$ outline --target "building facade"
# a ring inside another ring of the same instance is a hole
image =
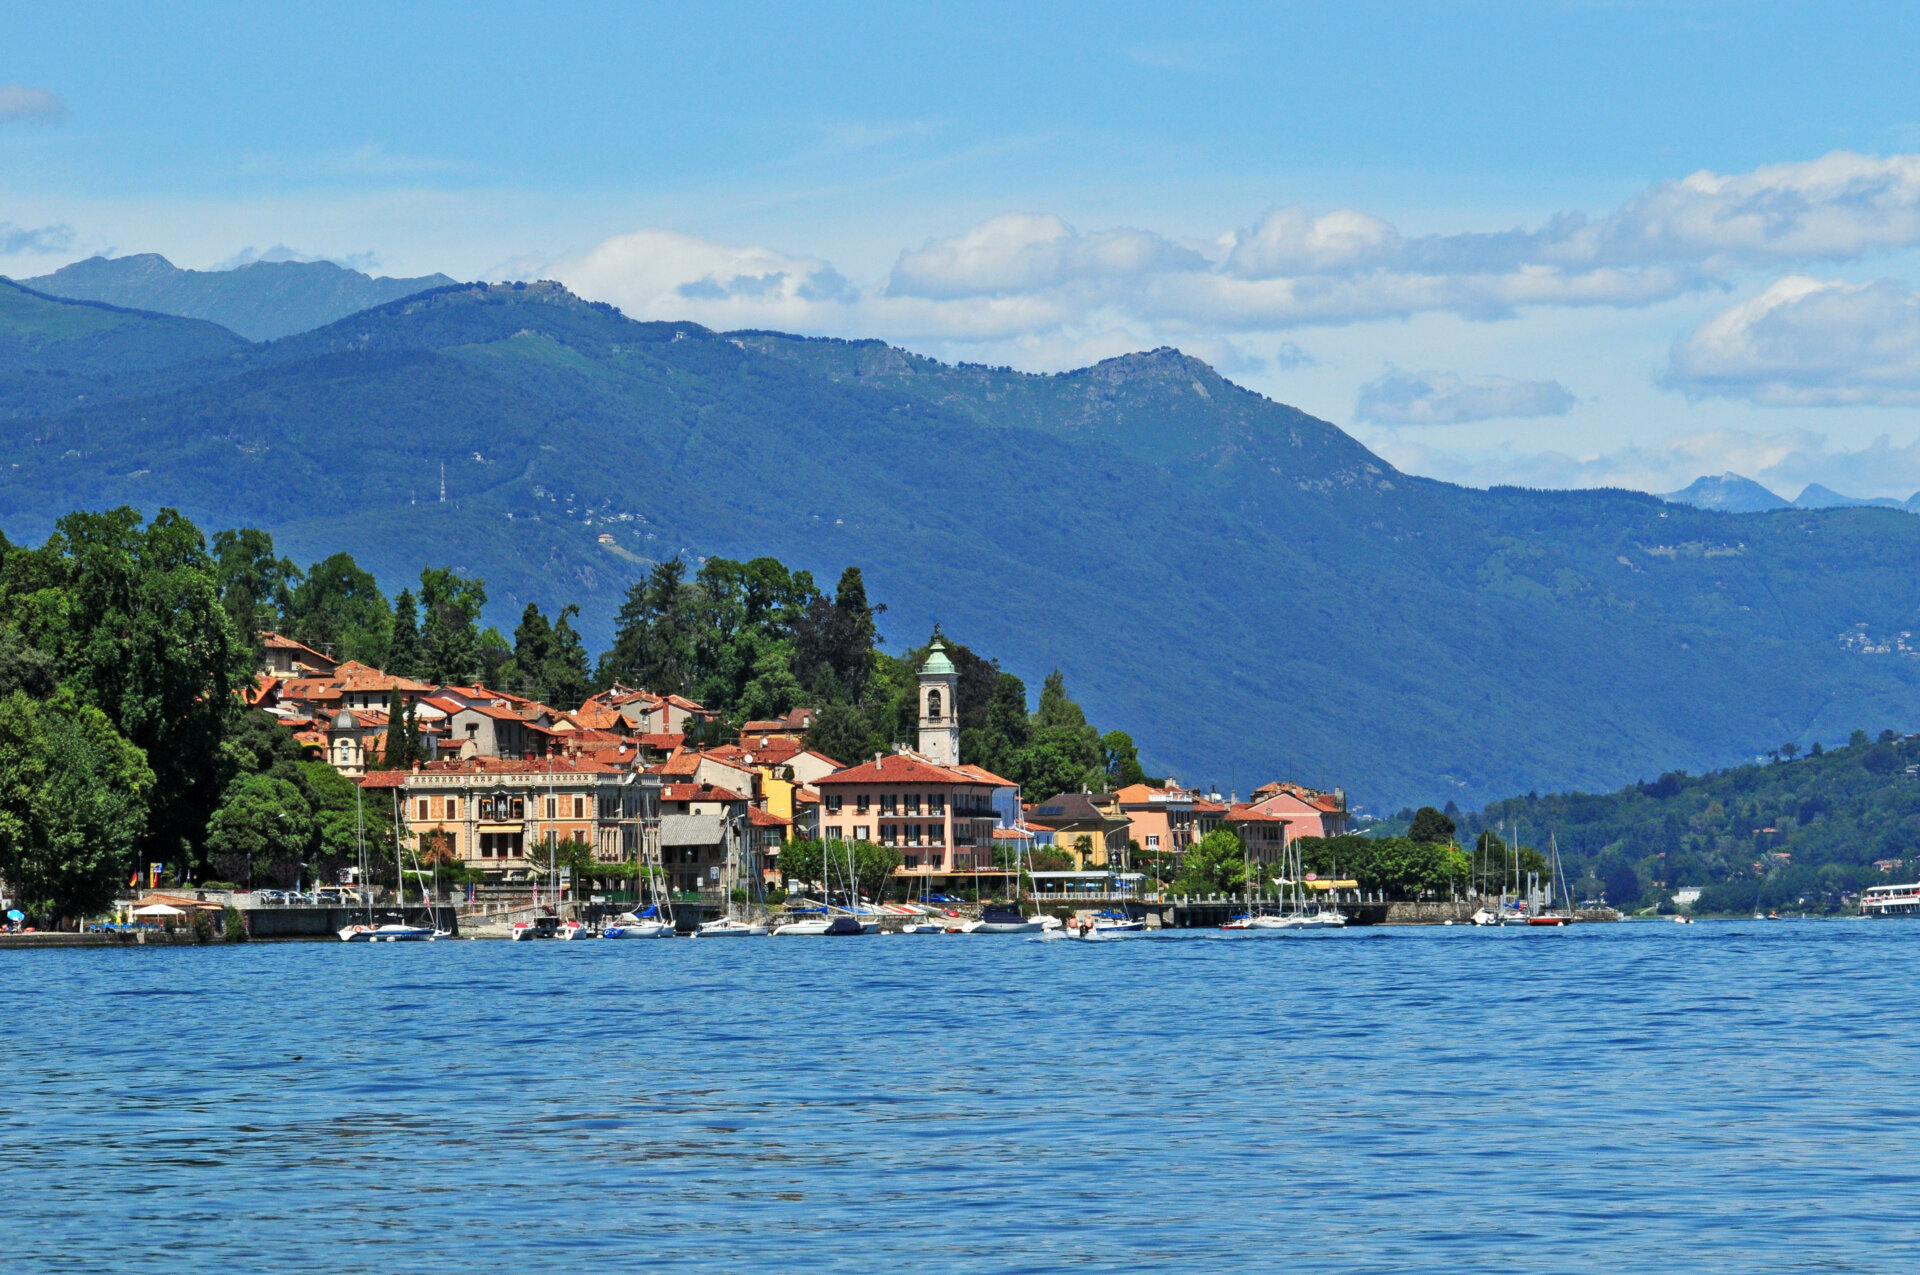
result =
[[[897,849],[903,858],[896,876],[950,878],[995,871],[993,831],[999,819],[992,803],[992,785],[914,754],[896,753],[848,767],[816,781],[820,838],[826,842],[871,841]]]

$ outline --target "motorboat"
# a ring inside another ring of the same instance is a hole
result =
[[[810,916],[803,920],[791,921],[775,927],[771,932],[772,937],[806,936],[821,936],[827,934],[830,923],[824,916]]]
[[[709,938],[732,937],[751,937],[766,936],[769,928],[764,924],[760,924],[734,918],[728,917],[718,919],[701,924],[694,933],[695,937]]]
[[[947,924],[931,921],[920,921],[904,924],[900,929],[899,933],[914,935],[945,934],[950,932]]]
[[[1129,917],[1122,913],[1109,912],[1095,915],[1093,919],[1093,929],[1096,934],[1117,936],[1121,935],[1146,932],[1147,924],[1144,918]]]
[[[560,927],[559,918],[554,916],[539,916],[530,921],[514,922],[510,929],[510,936],[513,941],[544,939],[553,939],[559,937]]]
[[[338,933],[343,942],[377,942],[432,941],[443,935],[432,927],[410,925],[399,923],[389,923],[380,925],[357,924],[343,928]]]
[[[814,936],[848,936],[878,933],[878,922],[865,922],[850,913],[831,917],[822,909],[805,915],[805,919],[790,921],[772,929],[771,933],[773,937]]]
[[[570,940],[594,937],[593,931],[578,920],[567,920],[560,925],[554,937],[561,940]]]
[[[983,907],[981,919],[962,927],[964,933],[975,934],[996,934],[1017,935],[1042,933],[1045,927],[1040,918],[1027,918],[1017,905],[989,903]]]

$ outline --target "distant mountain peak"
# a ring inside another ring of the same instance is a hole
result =
[[[214,322],[252,341],[269,340],[317,328],[347,315],[456,281],[439,274],[418,278],[376,278],[329,261],[255,261],[230,270],[200,271],[179,268],[158,253],[143,253],[117,257],[92,257],[23,283],[42,293],[67,299],[103,302],[125,308]]]
[[[1788,501],[1757,482],[1730,471],[1716,476],[1702,476],[1682,490],[1664,495],[1662,499],[1672,503],[1685,504],[1699,508],[1732,513],[1762,512],[1793,507]]]

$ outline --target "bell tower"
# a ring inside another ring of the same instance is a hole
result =
[[[960,731],[957,713],[957,670],[947,654],[943,641],[936,630],[928,655],[918,674],[920,713],[918,751],[936,764],[949,766],[958,765]]]

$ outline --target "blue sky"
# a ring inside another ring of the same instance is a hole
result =
[[[0,15],[0,273],[26,278],[93,253],[152,251],[203,269],[281,248],[388,273],[555,277],[637,315],[885,338],[941,356],[1053,370],[1148,345],[1179,344],[1251,386],[1339,423],[1406,469],[1462,481],[1676,488],[1698,474],[1734,469],[1790,495],[1811,480],[1865,496],[1920,490],[1920,94],[1911,71],[1920,24],[1895,7],[1732,4],[654,6],[145,6],[74,3]]]

